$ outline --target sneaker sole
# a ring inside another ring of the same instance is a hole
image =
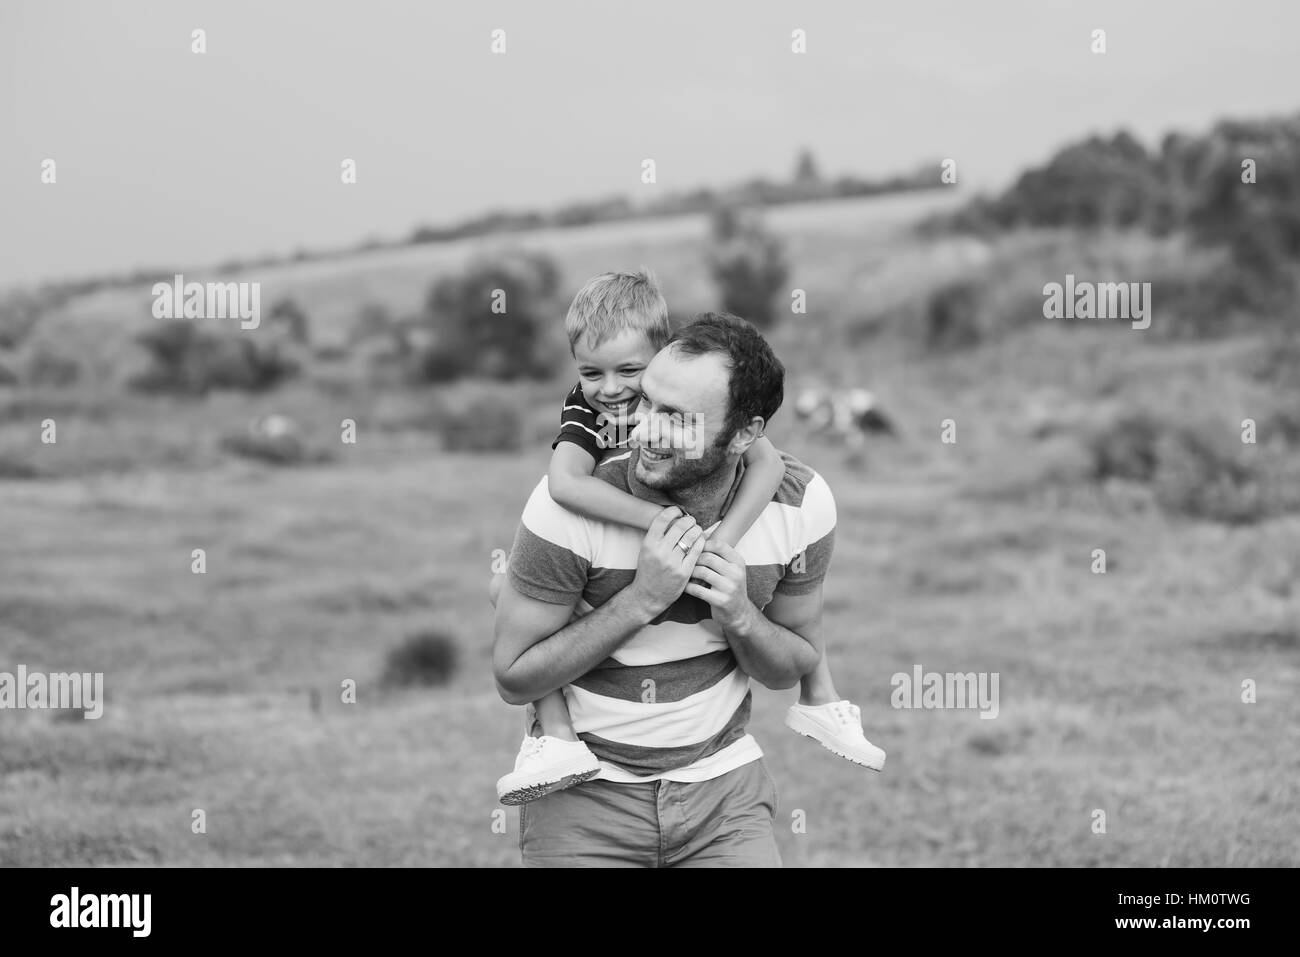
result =
[[[844,749],[825,739],[822,735],[820,727],[797,712],[787,712],[784,723],[789,728],[799,734],[814,739],[825,748],[840,757],[853,763],[879,772],[883,770],[886,758],[885,752],[881,750],[878,761],[869,760],[862,757],[847,753]]]
[[[556,791],[570,788],[587,781],[596,776],[601,769],[597,768],[566,775],[558,779],[520,786],[504,793],[499,792],[499,802],[506,806],[514,806],[530,802]]]

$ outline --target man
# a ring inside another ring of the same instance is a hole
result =
[[[706,314],[678,332],[644,369],[632,451],[604,460],[593,474],[632,494],[666,506],[644,537],[628,526],[593,521],[556,505],[542,480],[526,505],[497,607],[493,666],[499,692],[508,703],[525,704],[563,687],[575,730],[602,762],[596,779],[543,797],[521,808],[521,849],[526,866],[780,866],[772,825],[777,796],[756,741],[744,730],[750,711],[750,677],[773,689],[791,688],[820,660],[822,584],[833,547],[836,508],[829,487],[816,473],[785,453],[786,479],[737,549],[705,540],[703,530],[718,521],[740,481],[744,454],[782,403],[784,369],[758,331],[735,316]]]

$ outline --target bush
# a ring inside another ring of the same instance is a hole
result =
[[[29,462],[0,455],[0,480],[25,480],[39,478],[41,473],[36,467]]]
[[[383,304],[372,302],[364,304],[355,323],[349,330],[347,341],[351,346],[374,338],[384,338],[393,334],[396,328],[389,311]]]
[[[558,310],[554,299],[559,287],[559,271],[550,258],[530,252],[513,252],[472,261],[463,275],[441,278],[431,286],[420,322],[432,332],[432,343],[423,350],[415,373],[425,382],[443,383],[471,375],[507,381],[523,378],[547,378],[550,372],[542,347],[546,325]],[[504,293],[504,313],[495,313],[491,310],[500,293]]]
[[[1145,226],[1158,233],[1166,232],[1174,225],[1176,199],[1159,164],[1131,134],[1120,132],[1108,140],[1097,135],[1059,150],[1043,167],[1026,171],[1011,188],[995,199],[979,199],[945,220],[953,228],[982,233],[1023,226],[1038,227],[1078,226],[1088,228]],[[943,218],[929,227],[942,228]]]
[[[1300,327],[1292,331],[1271,336],[1261,349],[1252,356],[1248,370],[1251,377],[1268,386],[1276,393],[1280,393],[1292,408],[1300,409]]]
[[[1203,338],[1228,334],[1251,319],[1285,315],[1294,308],[1296,289],[1289,273],[1285,271],[1267,275],[1258,271],[1244,269],[1230,261],[1224,261],[1205,271],[1198,271],[1189,276],[1181,273],[1153,281],[1152,299],[1162,304],[1162,312],[1176,316],[1176,321],[1157,325],[1158,334],[1174,338]]]
[[[283,354],[274,340],[260,344],[244,334],[214,334],[201,331],[191,322],[168,320],[163,324],[141,335],[136,340],[152,357],[152,366],[129,382],[131,388],[140,392],[202,395],[213,389],[225,389],[259,392],[270,390],[299,371],[297,363]]]
[[[1162,427],[1149,416],[1139,414],[1124,417],[1110,426],[1093,435],[1090,444],[1094,464],[1093,477],[1100,481],[1113,478],[1144,482],[1150,481],[1156,472],[1157,462],[1156,447]]]
[[[0,297],[0,348],[12,349],[20,345],[35,326],[41,315],[41,305],[35,297],[20,290],[13,290]]]
[[[272,328],[281,329],[291,342],[305,345],[309,343],[309,320],[304,310],[291,297],[278,300],[272,307],[269,316],[269,323]]]
[[[312,452],[298,436],[272,436],[238,433],[223,437],[219,443],[222,450],[238,456],[274,465],[289,466],[326,460],[327,456],[321,452]]]
[[[1109,139],[1096,136],[1063,147],[1044,166],[1026,171],[1013,186],[994,199],[976,199],[955,213],[935,217],[923,224],[923,234],[934,236],[948,229],[986,234],[1019,227],[1139,228],[1158,237],[1184,229],[1198,245],[1222,248],[1229,254],[1234,274],[1215,277],[1169,294],[1195,310],[1190,331],[1218,331],[1232,312],[1264,317],[1294,309],[1297,292],[1296,266],[1300,261],[1300,117],[1221,122],[1204,135],[1168,134],[1158,152],[1150,153],[1128,133],[1121,132]],[[1243,183],[1243,160],[1257,163],[1257,180]]]
[[[387,687],[433,687],[447,684],[455,674],[459,663],[459,648],[453,637],[437,631],[425,631],[408,636],[403,642],[388,652],[380,683]]]
[[[480,453],[519,450],[522,446],[523,417],[516,405],[503,401],[486,398],[464,410],[444,410],[436,416],[445,450]]]
[[[1167,512],[1235,524],[1252,522],[1264,517],[1273,510],[1266,494],[1267,489],[1252,469],[1216,444],[1204,440],[1187,430],[1162,434],[1157,441],[1157,467],[1153,483],[1157,502]]]
[[[1269,453],[1261,447],[1244,446],[1237,440],[1238,432],[1224,424],[1207,423],[1194,427],[1161,421],[1145,413],[1135,413],[1121,418],[1090,437],[1094,479],[1098,480],[1117,479],[1149,483],[1157,503],[1166,513],[1239,525],[1300,509],[1300,457]]]
[[[310,462],[329,461],[332,456],[326,451],[311,448],[293,419],[280,414],[258,415],[251,423],[247,431],[225,436],[219,444],[223,450],[240,456],[276,465],[295,465]]]
[[[1181,139],[1166,144],[1167,161],[1179,170],[1192,195],[1186,216],[1194,236],[1206,244],[1228,243],[1238,267],[1264,275],[1274,274],[1283,262],[1300,260],[1300,116],[1284,121],[1221,121],[1204,140]],[[1258,164],[1257,182],[1242,183],[1242,158],[1251,158]]]
[[[79,380],[82,370],[81,366],[76,360],[52,351],[44,346],[37,348],[28,362],[25,379],[29,384],[42,386],[66,387],[74,384]]]
[[[941,351],[970,347],[978,344],[982,337],[980,326],[980,314],[984,296],[984,288],[981,282],[974,280],[960,280],[935,289],[927,300],[925,312],[925,344],[927,349]]]
[[[765,230],[757,212],[724,205],[715,210],[711,218],[711,237],[707,256],[709,270],[720,289],[722,310],[748,320],[759,329],[768,329],[776,322],[776,295],[784,290],[789,274],[780,240]]]

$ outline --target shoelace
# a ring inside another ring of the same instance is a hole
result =
[[[835,704],[834,711],[842,727],[851,732],[861,733],[861,727],[860,710],[857,706],[846,701],[842,701]]]

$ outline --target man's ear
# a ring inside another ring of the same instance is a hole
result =
[[[757,438],[762,436],[765,426],[765,420],[760,416],[753,416],[748,424],[737,430],[730,442],[728,448],[729,453],[743,456]]]

